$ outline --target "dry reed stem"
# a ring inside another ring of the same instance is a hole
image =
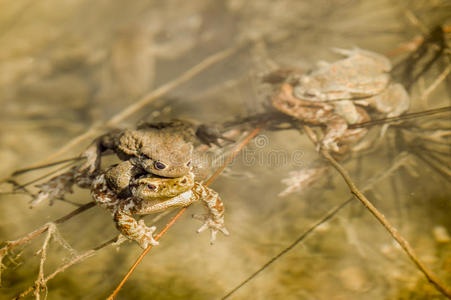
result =
[[[206,186],[210,185],[219,175],[226,167],[251,140],[260,132],[264,125],[265,124],[261,124],[253,130],[235,149],[220,168],[219,167],[216,171],[205,183]],[[152,248],[152,245],[149,245],[142,253],[131,267],[122,280],[111,294],[106,300],[112,300],[118,293],[122,287],[146,255]],[[184,213],[188,207],[184,207],[178,211],[178,212],[154,239],[157,241],[163,236]]]
[[[234,54],[244,47],[248,42],[245,41],[234,46],[218,52],[206,58],[196,65],[185,72],[177,78],[161,86],[145,95],[137,101],[127,107],[113,117],[103,125],[94,125],[86,132],[74,138],[67,144],[54,153],[38,163],[39,164],[50,162],[82,142],[99,134],[102,129],[112,127],[117,125],[122,121],[129,117],[136,112],[160,97],[162,97],[173,89],[188,81],[209,67],[227,58]]]
[[[406,52],[415,51],[425,40],[425,36],[428,36],[430,32],[428,28],[426,28],[410,10],[407,10],[405,15],[410,22],[419,29],[422,35],[414,37],[413,39],[407,42],[403,43],[394,49],[386,53],[386,57],[392,57]],[[451,25],[442,25],[441,28],[444,34],[451,32]]]
[[[429,282],[433,284],[437,290],[450,299],[451,299],[451,289],[444,284],[427,266],[422,263],[413,249],[410,245],[389,222],[382,213],[380,213],[377,209],[356,186],[347,172],[331,155],[327,150],[321,149],[321,153],[341,175],[347,184],[351,192],[373,215],[398,243],[421,272],[425,275]]]

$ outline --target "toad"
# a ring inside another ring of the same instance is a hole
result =
[[[100,169],[101,153],[111,149],[123,162],[110,170],[107,176],[110,187],[118,194],[127,189],[131,178],[139,175],[152,174],[163,177],[172,178],[183,176],[194,169],[195,173],[202,173],[201,169],[206,166],[200,165],[204,160],[197,159],[195,167],[192,161],[197,155],[194,151],[194,145],[202,143],[208,144],[215,143],[223,136],[212,134],[207,126],[200,126],[196,129],[191,123],[177,120],[171,122],[145,123],[139,126],[134,130],[119,130],[113,131],[97,138],[93,142],[82,155],[88,160],[79,168],[81,173],[86,171],[91,174]]]
[[[188,171],[188,174],[174,178],[163,178],[148,174],[131,180],[129,187],[129,197],[119,197],[109,186],[104,172],[94,178],[91,187],[91,194],[96,203],[110,211],[118,229],[125,237],[135,241],[144,249],[151,245],[158,245],[158,242],[154,239],[153,234],[156,230],[155,226],[150,227],[146,226],[143,220],[138,221],[132,216],[137,215],[145,215],[162,211],[173,208],[187,206],[194,202],[201,200],[205,205],[208,211],[206,215],[194,217],[203,221],[203,225],[199,228],[197,232],[201,232],[210,228],[211,235],[210,242],[213,243],[218,232],[228,235],[229,234],[224,225],[224,206],[219,196],[215,191],[200,183],[194,182],[194,174]]]
[[[402,85],[390,82],[390,77],[388,73],[391,69],[390,61],[385,57],[376,53],[356,48],[351,50],[334,49],[339,53],[347,57],[332,63],[319,62],[318,68],[309,74],[299,76],[290,83],[284,83],[281,88],[272,98],[273,106],[280,111],[310,124],[327,126],[321,145],[327,149],[336,152],[340,151],[338,144],[352,143],[361,139],[366,133],[367,129],[348,129],[348,125],[369,121],[370,117],[363,105],[386,117],[393,117],[398,116],[407,111],[410,101],[409,96]],[[384,125],[381,132],[382,137],[388,125]]]

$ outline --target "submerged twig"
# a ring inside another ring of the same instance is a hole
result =
[[[46,223],[37,229],[18,239],[13,241],[7,241],[5,246],[0,249],[0,272],[1,270],[1,263],[3,258],[7,255],[9,251],[17,246],[24,244],[30,241],[45,232],[48,231],[52,224],[60,224],[65,222],[71,218],[95,206],[95,202],[90,202],[76,209],[70,213],[50,223]],[[1,271],[0,273],[0,280],[1,278]]]
[[[386,124],[391,122],[395,122],[404,120],[411,119],[433,115],[441,113],[451,112],[451,106],[445,106],[447,107],[442,107],[440,108],[410,113],[404,114],[400,116],[380,119],[371,120],[366,122],[358,123],[349,125],[349,129],[367,127],[380,124]]]
[[[83,159],[79,157],[73,157],[75,158],[70,158],[61,160],[59,161],[55,161],[50,163],[38,165],[31,167],[23,169],[18,170],[12,173],[11,176],[12,177],[20,175],[24,173],[41,169],[50,167],[64,163],[68,162],[72,162],[77,161]]]
[[[328,221],[349,204],[352,202],[353,198],[352,197],[337,205],[328,212],[320,219],[312,225],[305,231],[294,241],[289,245],[270,259],[262,266],[257,270],[237,285],[224,296],[220,299],[227,299],[249,282],[253,279],[259,274],[266,269],[276,261],[287,253],[295,247],[312,233],[321,225]],[[401,153],[394,161],[396,162],[388,169],[381,174],[369,180],[369,183],[361,190],[365,191],[369,190],[377,183],[383,180],[389,176],[395,171],[405,164],[412,156],[405,153]]]
[[[366,197],[356,186],[347,172],[331,155],[327,150],[323,149],[322,148],[321,153],[341,175],[349,187],[351,192],[373,215],[398,243],[421,272],[425,275],[429,282],[433,284],[439,292],[451,299],[451,291],[427,266],[422,263],[413,249],[410,245],[389,222],[385,217]]]
[[[219,175],[226,167],[227,165],[231,163],[236,156],[262,129],[264,124],[262,123],[249,134],[243,142],[239,144],[227,159],[221,167],[217,169],[215,173],[205,182],[205,186],[210,185]],[[122,287],[146,255],[152,248],[152,245],[149,245],[142,253],[131,267],[127,273],[122,280],[111,294],[107,299],[112,300],[118,293]],[[188,207],[184,207],[178,211],[178,212],[154,239],[157,241],[163,236],[184,213]]]
[[[344,202],[343,202],[332,209],[325,215],[311,226],[304,232],[293,242],[288,246],[268,261],[256,271],[240,283],[220,299],[227,299],[231,296],[242,287],[256,277],[260,273],[270,266],[273,263],[295,247],[317,228],[321,225],[329,220],[339,212],[343,208],[352,202],[352,198]]]
[[[46,285],[48,281],[54,278],[55,276],[64,271],[71,266],[84,260],[92,256],[99,250],[105,247],[114,243],[117,239],[116,237],[111,239],[92,249],[88,250],[81,254],[73,258],[73,259],[57,268],[53,273],[42,279],[41,283]],[[24,297],[33,291],[37,291],[38,286],[35,284],[14,298],[14,300],[20,299]]]
[[[425,153],[428,155],[424,155],[417,149],[413,149],[413,154],[428,165],[428,166],[434,170],[443,177],[446,181],[451,182],[451,171],[447,168],[447,164],[440,161],[440,160],[430,153]]]

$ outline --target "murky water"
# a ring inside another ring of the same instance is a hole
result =
[[[451,19],[451,7],[448,1],[362,1],[356,0],[284,1],[120,1],[0,1],[0,145],[1,177],[5,179],[13,171],[43,162],[77,156],[88,144],[90,139],[82,140],[56,156],[57,151],[94,126],[105,123],[150,91],[176,78],[208,56],[248,39],[255,41],[114,125],[122,127],[132,126],[141,120],[184,118],[206,123],[221,123],[237,117],[260,112],[268,101],[266,91],[257,79],[259,75],[277,68],[298,68],[307,72],[318,60],[332,61],[337,59],[331,47],[351,48],[355,46],[387,54]],[[192,206],[144,260],[116,299],[219,299],[291,243],[332,208],[350,197],[348,187],[332,168],[307,190],[281,198],[277,196],[285,187],[280,181],[291,171],[310,166],[320,157],[309,140],[293,130],[263,132],[212,186],[220,194],[226,205],[226,221],[231,237],[219,236],[215,245],[210,246],[208,234],[194,234],[199,224],[189,216],[201,210],[198,205]],[[234,294],[232,299],[433,299],[441,297],[374,218],[356,200]],[[399,131],[390,129],[379,151],[352,156],[344,164],[359,187],[370,184],[373,177],[401,162],[406,163],[375,184],[366,194],[412,245],[424,262],[444,281],[451,285],[451,217],[449,172],[432,167],[428,161],[415,156],[412,149],[400,142],[412,142],[412,137],[400,138]],[[109,295],[141,251],[135,243],[125,243],[118,248],[107,246],[92,257],[68,269],[48,282],[48,299],[102,299]],[[59,201],[52,206],[43,203],[33,209],[28,208],[28,195],[0,195],[0,240],[12,240],[74,210],[73,204]],[[109,215],[100,208],[94,208],[57,227],[63,237],[79,254],[115,237],[116,231]],[[34,255],[45,240],[41,237],[14,253],[15,261],[6,258],[0,298],[9,299],[32,286],[38,275],[39,257]],[[450,75],[425,99],[421,97],[449,64],[449,57],[439,61],[411,87],[412,112],[450,105]],[[70,258],[70,253],[56,243],[51,243],[44,271],[49,274]],[[451,124],[442,115],[414,123],[427,128],[449,130]],[[89,192],[78,190],[67,199],[77,203],[90,202]],[[18,180],[22,183],[46,174],[48,169],[23,174]],[[449,153],[449,140],[436,151]],[[161,229],[171,216],[166,216],[155,224]],[[406,55],[391,56],[394,65]],[[1,191],[8,191],[10,186],[2,183]],[[405,73],[399,72],[398,80],[404,80]]]

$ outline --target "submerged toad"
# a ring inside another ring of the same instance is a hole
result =
[[[369,107],[374,111],[386,117],[393,117],[398,116],[407,111],[410,101],[409,97],[403,86],[399,84],[390,83],[390,77],[387,72],[391,70],[390,61],[382,55],[357,48],[351,50],[338,49],[335,51],[347,57],[332,63],[321,62],[317,69],[306,75],[299,76],[292,83],[284,83],[278,92],[273,96],[272,101],[273,106],[280,111],[303,121],[309,124],[326,126],[326,130],[321,144],[325,148],[336,152],[340,151],[339,145],[359,141],[366,133],[367,129],[349,129],[347,125],[370,121],[368,111],[364,107]],[[384,125],[380,134],[383,135],[388,125]]]
[[[388,73],[391,69],[391,63],[385,56],[365,50],[355,48],[350,50],[342,49],[332,49],[338,53],[347,57],[332,63],[322,62],[318,63],[318,67],[309,74],[301,76],[299,84],[296,87],[294,93],[297,98],[312,101],[322,101],[347,100],[372,96],[382,92],[387,86],[391,78]]]
[[[119,231],[126,237],[139,243],[142,248],[146,248],[150,245],[156,245],[159,243],[153,239],[153,234],[156,229],[155,226],[147,227],[143,220],[137,221],[132,215],[145,215],[178,207],[185,207],[199,200],[203,201],[208,211],[207,215],[195,217],[205,222],[199,229],[198,232],[210,229],[211,233],[211,243],[214,243],[218,230],[227,236],[229,234],[224,225],[224,206],[218,194],[213,190],[201,184],[194,181],[194,174],[190,171],[188,174],[175,178],[163,178],[150,175],[134,179],[130,183],[130,196],[123,198],[119,197],[109,186],[104,173],[95,177],[91,186],[91,194],[97,204],[109,210],[113,216],[114,220]]]

